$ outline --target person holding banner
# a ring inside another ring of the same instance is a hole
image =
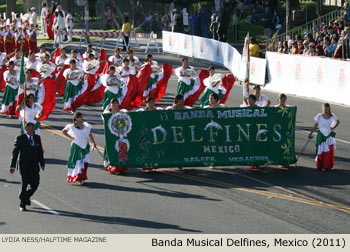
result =
[[[40,118],[44,115],[42,111],[43,111],[43,107],[38,103],[34,102],[34,94],[31,93],[27,95],[25,100],[25,104],[21,104],[23,105],[17,108],[19,112],[21,124],[21,134],[25,133],[24,132],[24,123],[32,122],[35,126],[35,134],[40,136],[40,121],[39,123]]]
[[[89,123],[85,122],[83,116],[80,112],[76,112],[73,117],[73,124],[66,125],[62,132],[65,136],[72,140],[71,148],[69,157],[67,165],[68,170],[68,174],[67,183],[74,183],[78,182],[81,186],[87,178],[87,172],[88,164],[90,160],[90,146],[87,139],[89,138],[92,142],[95,149],[97,146],[93,136],[91,132],[91,126]]]
[[[147,111],[164,110],[160,107],[156,107],[155,104],[155,99],[152,97],[147,97],[146,102],[145,108],[141,108],[136,111],[140,112]]]
[[[269,107],[271,103],[271,102],[268,98],[268,97],[262,94],[261,93],[261,89],[259,85],[257,85],[253,88],[254,90],[254,94],[256,98],[256,102],[257,106],[262,107]]]
[[[317,114],[314,118],[315,123],[311,131],[308,136],[311,139],[313,136],[313,132],[318,128],[318,132],[316,142],[316,166],[317,170],[322,170],[331,171],[334,165],[334,152],[336,149],[335,133],[334,130],[340,123],[337,117],[334,113],[331,113],[331,108],[329,103],[324,103],[322,109],[322,113]]]
[[[214,93],[211,93],[209,96],[209,105],[204,106],[204,108],[224,108],[225,106],[224,104],[220,104],[219,102],[219,98],[218,94]]]
[[[168,110],[174,110],[187,109],[191,109],[193,108],[189,106],[185,106],[184,103],[184,96],[180,94],[179,94],[175,96],[174,100],[174,104],[171,106],[169,106],[165,109]]]
[[[1,108],[1,114],[6,114],[10,117],[16,115],[15,111],[17,104],[17,100],[19,76],[19,72],[15,70],[15,63],[11,60],[8,65],[8,70],[4,72],[3,76],[6,83],[6,85]]]
[[[248,107],[258,107],[258,105],[256,103],[256,96],[252,94],[248,96]]]
[[[107,143],[105,144],[104,155],[104,170],[109,172],[113,174],[119,173],[120,174],[124,174],[128,169],[127,167],[111,166],[109,160],[107,149]],[[110,114],[123,113],[127,113],[128,111],[129,110],[119,108],[119,104],[118,99],[114,98],[112,99],[111,99],[110,103],[103,112],[103,114]]]

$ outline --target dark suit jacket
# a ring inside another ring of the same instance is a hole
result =
[[[33,138],[34,140],[34,146],[31,145],[27,135],[23,134],[16,138],[12,155],[11,167],[16,167],[17,159],[19,154],[19,167],[21,174],[25,173],[40,172],[39,164],[44,167],[45,164],[43,155],[43,151],[40,136],[34,134]]]

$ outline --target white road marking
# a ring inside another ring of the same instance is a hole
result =
[[[336,140],[337,141],[348,144],[350,144],[350,142],[348,141],[343,140],[341,139],[335,138]],[[310,133],[310,131],[308,131],[296,128],[297,131],[301,131],[306,133]],[[314,135],[318,134],[314,132],[313,135]]]
[[[55,215],[59,215],[59,213],[53,210],[40,202],[36,200],[32,200],[32,202],[44,209],[51,213]]]

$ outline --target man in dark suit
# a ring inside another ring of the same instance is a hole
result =
[[[10,173],[13,174],[17,163],[18,154],[19,156],[19,168],[22,180],[22,186],[21,191],[19,196],[20,200],[20,211],[26,211],[26,206],[31,204],[30,198],[38,188],[40,178],[39,173],[40,172],[39,165],[40,164],[41,171],[44,171],[45,167],[42,145],[40,136],[34,134],[35,129],[35,125],[32,123],[27,123],[25,126],[25,133],[17,137],[14,144],[14,148],[12,154],[12,159],[10,169]],[[28,185],[30,186],[28,189]]]

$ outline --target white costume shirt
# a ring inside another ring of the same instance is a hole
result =
[[[82,78],[83,78],[84,74],[83,70],[78,68],[79,69],[74,70],[77,71],[79,71],[79,74],[77,79],[73,80],[69,80],[69,82],[70,82],[75,86],[77,86]],[[63,76],[67,79],[67,77],[74,71],[71,68],[64,70]]]
[[[26,122],[30,122],[36,124],[37,121],[33,119],[38,116],[38,114],[42,112],[43,106],[38,103],[34,103],[30,109],[27,105],[26,108],[26,116],[25,120]],[[24,110],[23,108],[20,112],[20,119],[23,120],[24,116]]]
[[[89,66],[90,61],[84,60],[83,64],[83,68],[84,72],[88,73],[89,74],[94,74],[98,71],[99,67],[99,64],[95,67],[92,69],[88,71],[87,70]]]
[[[268,100],[268,97],[262,94],[261,93],[255,104],[260,107],[264,107],[267,106],[269,98]]]
[[[6,85],[7,85],[14,89],[18,88],[19,78],[19,73],[17,70],[15,75],[11,74],[9,70],[8,70],[3,73],[3,76],[6,83]],[[14,83],[9,83],[9,80],[11,80],[11,78]]]
[[[332,113],[332,115],[329,119],[325,119],[322,115],[321,112],[314,117],[315,124],[316,122],[320,131],[323,135],[327,137],[331,132],[331,127],[334,127],[336,124],[338,120],[337,116],[336,115]]]
[[[73,143],[77,145],[81,148],[84,149],[87,147],[88,143],[88,137],[91,132],[91,125],[86,122],[83,123],[84,127],[83,129],[79,129],[74,126],[74,124],[69,124],[65,126],[64,130],[67,130],[67,132],[70,136],[74,137]]]
[[[117,72],[119,72],[120,76],[127,75],[136,75],[136,71],[134,67],[130,67],[129,65],[129,69],[127,72],[126,69],[123,67],[119,67]],[[125,83],[127,82],[128,78],[129,77],[122,77],[121,80]]]
[[[36,25],[37,23],[37,15],[35,11],[29,14],[29,19],[28,17],[29,21],[30,26],[31,24]]]
[[[187,69],[184,69],[182,66],[175,69],[175,74],[178,78],[179,83],[181,81],[188,85],[192,84],[191,83],[191,77],[188,77],[180,76],[180,74],[184,75],[185,74]],[[192,66],[188,66],[188,70],[189,69],[195,70],[194,69]]]
[[[51,62],[49,63],[50,67],[47,71],[43,72],[40,72],[41,66],[44,64],[48,64],[46,63],[42,63],[40,62],[37,66],[37,72],[39,72],[41,76],[42,79],[43,77],[43,79],[51,76],[51,73],[55,70],[56,66],[55,64]]]
[[[113,78],[118,78],[120,81],[121,79],[120,75],[116,74],[112,77],[108,74],[105,74],[101,76],[101,80],[102,84],[106,87],[105,92],[108,91],[113,92],[111,93],[116,94],[118,93],[120,88],[122,87],[119,86],[107,86],[107,82],[111,82],[109,81]]]
[[[109,57],[108,60],[110,62],[115,65],[121,66],[122,64],[123,58],[120,54],[120,57],[118,58],[115,56],[113,55]]]
[[[61,57],[63,56],[58,56],[55,61],[55,64],[58,66],[62,64],[65,65],[66,64],[66,60],[70,58],[69,57],[65,58]],[[69,66],[69,61],[68,64]]]
[[[30,69],[35,69],[36,71],[37,67],[37,66],[40,62],[40,60],[38,59],[33,60],[35,61],[30,61],[29,58],[25,58],[25,67],[27,70]]]

